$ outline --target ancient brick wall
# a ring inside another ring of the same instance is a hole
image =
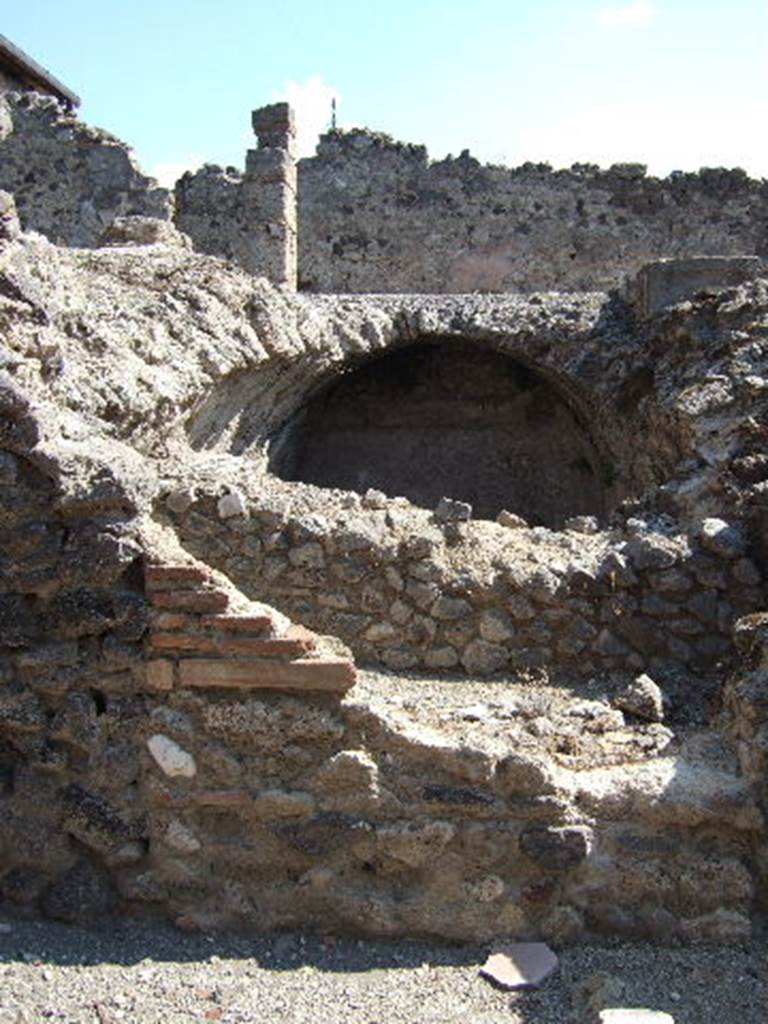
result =
[[[760,603],[760,572],[746,555],[746,536],[732,529],[733,547],[719,546],[708,534],[727,529],[716,519],[696,538],[671,524],[634,519],[623,529],[599,534],[595,523],[576,521],[563,533],[483,523],[441,525],[428,515],[409,511],[399,502],[373,496],[342,511],[323,510],[320,492],[308,493],[305,502],[317,512],[285,514],[276,495],[273,504],[257,497],[244,508],[247,518],[222,519],[217,512],[217,497],[198,488],[199,498],[173,520],[184,547],[228,573],[246,593],[258,594],[312,629],[342,637],[362,660],[402,670],[420,667],[468,672],[472,675],[547,666],[586,675],[610,669],[661,672],[682,667],[707,672],[732,653],[731,634],[734,619]]]

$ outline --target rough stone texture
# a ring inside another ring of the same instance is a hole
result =
[[[726,257],[712,256],[706,257],[698,256],[685,259],[667,259],[644,265],[636,276],[634,290],[639,313],[643,316],[653,315],[672,305],[701,293],[736,286],[761,275],[761,261],[758,257],[740,256]]]
[[[663,695],[661,689],[649,676],[642,674],[635,679],[630,685],[617,694],[614,700],[615,706],[622,710],[645,720],[658,722],[663,721],[664,714],[663,703]]]
[[[768,255],[768,197],[765,183],[752,180],[741,170],[705,169],[697,173],[674,173],[664,180],[647,177],[641,165],[617,165],[605,171],[588,164],[554,172],[547,166],[527,164],[515,169],[482,165],[467,153],[430,164],[424,147],[404,144],[362,129],[322,136],[316,157],[299,163],[300,287],[315,291],[362,292],[431,292],[608,290],[649,260],[661,257],[743,254]]]
[[[32,92],[6,94],[0,98],[0,119],[8,117],[10,132],[0,134],[0,187],[14,193],[22,227],[37,231],[59,244],[88,247],[96,245],[105,229],[118,217],[136,215],[167,220],[171,217],[172,207],[169,192],[141,173],[129,148],[109,133],[84,124],[54,99]]]
[[[226,170],[214,165],[206,165],[198,172],[185,174],[175,185],[176,225],[193,239],[196,248],[203,252],[226,257],[252,273],[266,276],[274,283],[295,290],[297,281],[297,177],[295,153],[295,126],[293,113],[286,103],[279,103],[254,111],[252,117],[253,128],[258,138],[258,148],[247,152],[245,174],[230,166]]]
[[[187,248],[162,231],[151,244],[67,250],[15,229],[10,202],[0,250],[0,892],[65,920],[120,911],[160,913],[188,928],[318,928],[484,941],[506,935],[572,940],[591,933],[701,942],[739,941],[748,935],[766,892],[765,619],[761,586],[765,572],[768,288],[758,280],[676,305],[641,322],[620,295],[300,297]],[[273,470],[300,439],[294,427],[315,394],[379,356],[444,341],[462,344],[465,371],[476,353],[502,353],[541,376],[589,444],[602,506],[574,518],[570,490],[550,507],[550,525],[440,518],[381,488],[346,490],[278,478]],[[665,705],[665,724],[624,716],[614,700],[644,670],[656,681]],[[344,640],[362,662],[389,669],[357,683]],[[451,683],[407,675],[425,666],[453,672]]]

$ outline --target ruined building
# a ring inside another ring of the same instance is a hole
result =
[[[0,101],[0,899],[69,921],[151,911],[190,929],[299,927],[478,940],[500,935],[570,941],[594,934],[725,941],[745,937],[763,914],[767,891],[768,617],[763,613],[768,503],[768,186],[737,171],[711,170],[656,180],[637,166],[483,168],[468,155],[431,164],[424,151],[363,130],[323,136],[316,157],[295,163],[291,111],[279,104],[253,114],[258,141],[241,171],[206,166],[168,192],[142,174],[124,145],[37,92],[7,92]]]

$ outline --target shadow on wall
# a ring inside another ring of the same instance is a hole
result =
[[[519,514],[532,524],[558,528],[569,515],[604,515],[605,499],[599,454],[571,406],[541,374],[507,355],[460,340],[438,340],[418,343],[369,361],[345,374],[311,397],[283,428],[272,447],[271,469],[284,479],[357,491],[375,487],[391,497],[401,495],[420,507],[433,508],[443,496],[471,503],[477,518],[494,518],[503,508]]]

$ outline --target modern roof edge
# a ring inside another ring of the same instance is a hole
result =
[[[4,67],[25,80],[33,86],[41,86],[47,91],[53,94],[72,107],[78,107],[81,102],[80,97],[67,87],[48,71],[0,33],[0,68]]]

